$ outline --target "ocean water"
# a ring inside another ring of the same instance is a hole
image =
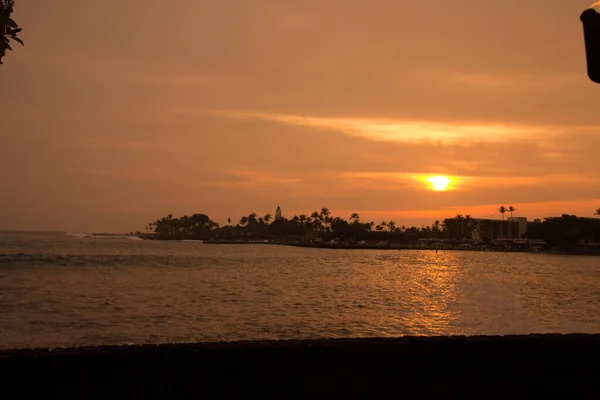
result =
[[[600,258],[535,254],[446,251],[376,250],[327,250],[268,245],[209,245],[192,242],[143,241],[125,237],[93,238],[62,233],[26,233],[2,232],[0,236],[0,348],[56,347],[91,345],[177,342],[423,335],[448,335],[600,332]]]

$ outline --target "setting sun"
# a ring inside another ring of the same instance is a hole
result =
[[[444,191],[448,189],[450,184],[452,181],[449,177],[445,176],[433,176],[425,179],[430,183],[432,189],[436,191]]]

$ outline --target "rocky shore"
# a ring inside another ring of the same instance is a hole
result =
[[[478,398],[598,398],[600,394],[600,335],[575,334],[566,335],[487,336],[477,337],[421,337],[315,340],[114,346],[45,350],[41,349],[8,350],[0,351],[0,375],[4,392],[25,397],[30,394],[51,398],[179,398],[222,397],[255,395],[259,396],[337,398],[343,396],[376,398],[473,395]]]

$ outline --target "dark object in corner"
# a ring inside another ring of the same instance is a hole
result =
[[[591,8],[586,10],[581,14],[580,19],[583,24],[587,66],[588,75],[591,80],[596,83],[600,83],[600,14],[595,9]]]
[[[571,335],[547,335],[463,337],[416,337],[314,340],[298,340],[275,342],[248,342],[115,346],[46,350],[36,349],[30,350],[0,351],[0,381],[5,398],[109,399],[120,398],[134,399],[163,398],[177,399],[224,398],[413,398],[498,398],[507,399],[528,398],[535,399],[562,398],[567,399],[600,398],[600,335],[575,334]]]

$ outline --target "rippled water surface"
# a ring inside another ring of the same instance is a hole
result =
[[[0,233],[0,348],[49,347],[108,344],[234,340],[418,335],[600,332],[600,258],[510,253],[310,249],[268,245],[205,245],[193,242],[137,241],[125,238],[87,238],[72,235],[39,233]]]

